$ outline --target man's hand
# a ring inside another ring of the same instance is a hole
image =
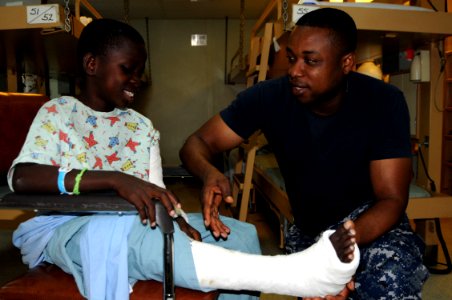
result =
[[[216,114],[200,128],[188,137],[180,152],[180,157],[185,167],[188,171],[202,180],[204,184],[201,197],[205,226],[210,229],[215,238],[227,238],[231,230],[222,223],[219,217],[219,206],[222,201],[229,203],[233,201],[230,191],[230,184],[228,179],[215,167],[213,163],[215,156],[227,150],[233,149],[243,142],[243,138],[236,133],[225,123],[220,115]]]
[[[339,294],[335,296],[331,296],[329,295],[323,298],[321,297],[317,297],[311,298],[313,297],[307,298],[303,298],[303,300],[345,300],[347,299],[349,294],[350,294],[350,291],[354,291],[354,281],[350,281]]]
[[[229,203],[232,203],[233,199],[230,195],[230,184],[228,179],[221,173],[215,169],[207,175],[204,181],[204,185],[202,191],[202,199],[203,215],[205,226],[210,229],[215,238],[219,238],[220,236],[224,239],[228,237],[230,230],[220,219],[219,208],[222,201]]]

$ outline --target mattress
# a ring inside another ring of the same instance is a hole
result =
[[[285,191],[285,186],[283,178],[277,163],[276,159],[272,153],[264,150],[265,151],[258,151],[255,160],[255,168],[261,169],[268,179],[272,181],[275,185],[280,187],[281,190]],[[412,182],[410,185],[409,194],[409,198],[426,198],[431,197],[431,193],[430,193],[425,189],[419,186]]]

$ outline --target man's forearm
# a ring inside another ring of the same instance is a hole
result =
[[[181,149],[179,154],[182,162],[185,168],[192,174],[196,176],[202,180],[204,180],[206,174],[214,168],[215,168],[212,163],[214,155],[205,143],[200,138],[195,135],[191,135],[187,140]]]
[[[389,199],[376,201],[376,203],[355,220],[356,237],[358,245],[364,245],[372,242],[389,230],[400,221],[400,219],[405,211],[406,205],[403,200]]]

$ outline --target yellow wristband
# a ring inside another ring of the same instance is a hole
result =
[[[75,179],[75,183],[74,185],[73,192],[71,192],[75,195],[79,195],[80,193],[79,188],[81,179],[83,175],[87,170],[87,168],[85,168],[81,170],[79,174],[78,173]]]

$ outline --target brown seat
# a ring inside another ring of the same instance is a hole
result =
[[[9,282],[0,289],[0,300],[20,300],[24,299],[49,300],[82,300],[84,299],[79,292],[73,277],[54,265],[42,263],[16,279]],[[163,283],[152,280],[148,281],[140,281],[136,283],[130,296],[131,300],[146,300],[162,299],[163,291]],[[215,291],[207,293],[179,287],[175,287],[176,300],[210,300],[217,299],[219,293]]]
[[[44,95],[25,94],[0,92],[0,178],[0,184],[6,185],[6,174],[13,161],[17,156],[24,142],[30,126],[35,116],[39,109],[48,99],[48,97]]]

